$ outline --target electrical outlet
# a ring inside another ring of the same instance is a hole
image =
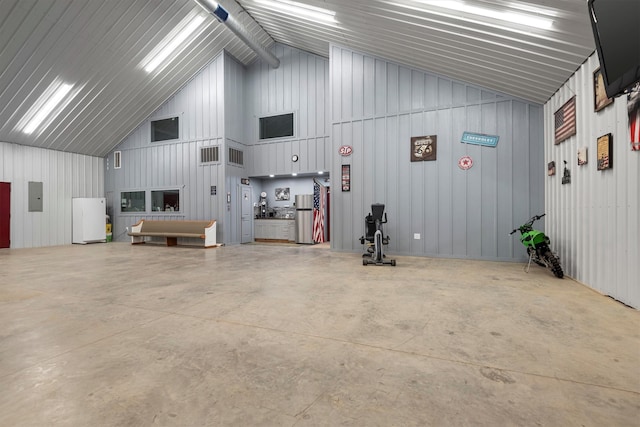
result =
[[[414,233],[414,238],[415,240],[419,240],[421,237],[420,233]]]

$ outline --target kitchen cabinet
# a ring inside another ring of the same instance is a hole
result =
[[[254,240],[261,240],[291,241],[295,241],[295,219],[254,219]]]

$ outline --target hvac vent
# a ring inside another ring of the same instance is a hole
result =
[[[229,148],[229,163],[231,163],[237,165],[243,166],[243,151],[237,149],[231,148]]]
[[[202,147],[200,151],[200,163],[210,163],[219,161],[219,146],[209,146],[207,147]]]
[[[114,169],[120,169],[121,167],[121,160],[122,154],[121,156],[121,151],[115,151],[114,154]]]

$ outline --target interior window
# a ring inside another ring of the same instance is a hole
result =
[[[180,211],[180,191],[177,189],[170,189],[168,190],[159,190],[151,191],[152,211],[158,211],[169,212]]]

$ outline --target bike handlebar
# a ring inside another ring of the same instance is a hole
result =
[[[540,215],[535,215],[523,226],[529,225],[530,227],[533,223],[535,221],[540,219],[546,215],[546,213],[544,213]],[[522,226],[518,228],[509,233],[510,236],[522,228]]]

